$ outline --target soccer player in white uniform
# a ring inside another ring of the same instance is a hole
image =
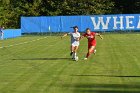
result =
[[[1,30],[4,30],[4,27],[0,27],[0,37],[2,41],[4,37],[4,32]]]
[[[79,42],[80,34],[78,31],[78,26],[75,26],[71,28],[75,29],[74,30],[74,32],[69,33],[65,34],[60,38],[62,38],[68,35],[72,36],[71,37],[71,53],[70,54],[74,60],[78,60],[77,51],[79,46]]]

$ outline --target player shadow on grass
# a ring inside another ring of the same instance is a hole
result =
[[[63,84],[63,87],[67,87],[71,89],[72,89],[73,93],[140,93],[140,83],[138,82],[121,83],[118,82],[114,83],[111,82],[105,83],[100,82],[96,83],[96,81],[92,82],[91,80],[91,82],[87,81],[88,82],[85,82],[81,83],[83,82],[77,83],[79,82],[75,83],[69,83]],[[93,77],[93,80],[95,76],[95,78],[99,78],[103,80],[106,78],[127,78],[125,79],[130,78],[135,79],[135,78],[139,79],[140,77],[140,75],[131,75],[133,76],[129,75],[69,75],[73,77],[84,78],[86,79],[86,77]]]
[[[105,84],[93,83],[89,83],[90,82],[86,83],[81,83],[69,84],[65,84],[62,86],[66,87],[71,88],[73,89],[73,93],[140,93],[140,84],[131,83],[129,84],[121,84],[117,83],[119,84],[115,83],[113,84],[105,83],[107,84],[103,83]]]
[[[140,78],[140,75],[70,75],[73,76],[86,77],[114,77],[118,78],[116,77],[120,78],[118,77],[123,78],[128,78],[126,77],[131,78]]]
[[[22,59],[11,59],[14,60],[71,60],[71,58],[22,58],[24,59],[20,58]]]

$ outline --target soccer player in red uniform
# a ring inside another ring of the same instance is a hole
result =
[[[96,46],[96,41],[95,36],[99,36],[102,40],[103,38],[99,33],[91,32],[91,31],[88,27],[86,30],[86,33],[83,34],[80,39],[84,38],[85,36],[88,40],[88,52],[85,58],[83,59],[85,60],[89,59],[88,58],[91,54],[96,52],[95,48]]]

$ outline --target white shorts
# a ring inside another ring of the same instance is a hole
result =
[[[74,42],[70,45],[75,46],[79,46],[79,42]]]

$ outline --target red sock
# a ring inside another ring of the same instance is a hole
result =
[[[91,53],[88,52],[86,56],[87,59],[93,52],[94,54],[94,50],[93,49]]]
[[[87,53],[86,57],[87,59],[90,55],[91,54]]]

